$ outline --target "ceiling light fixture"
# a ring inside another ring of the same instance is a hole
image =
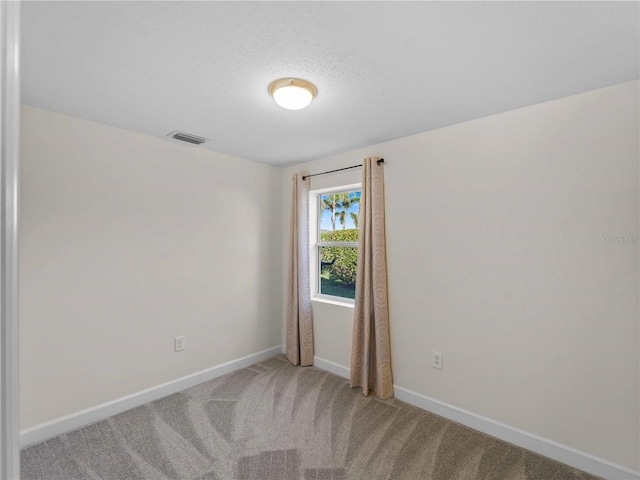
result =
[[[304,108],[309,105],[317,93],[316,87],[308,81],[302,79],[292,78],[282,78],[271,83],[269,87],[269,91],[278,105],[284,108],[292,110],[298,110]]]

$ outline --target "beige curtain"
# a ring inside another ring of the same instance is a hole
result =
[[[372,390],[382,400],[393,396],[393,384],[391,366],[386,258],[384,195],[384,166],[376,164],[379,158],[371,157],[363,160],[362,193],[360,203],[359,225],[360,229],[359,240],[355,306],[351,360],[351,387],[361,387],[365,396]]]
[[[288,279],[287,324],[286,349],[287,357],[292,364],[306,366],[313,365],[314,352],[312,314],[310,293],[309,226],[309,178],[303,181],[301,173],[293,176],[291,211],[289,259]]]

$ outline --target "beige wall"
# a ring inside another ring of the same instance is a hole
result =
[[[631,82],[381,144],[285,169],[283,199],[284,236],[286,245],[292,172],[314,173],[358,163],[365,156],[385,157],[389,281],[394,378],[397,385],[632,469],[639,469],[639,310],[638,247],[617,238],[638,236],[639,199],[638,82]],[[352,308],[317,303],[313,304],[316,356],[349,367]],[[312,189],[354,182],[353,172],[313,178]],[[444,352],[444,370],[430,368],[432,349]]]
[[[22,113],[21,221],[20,230],[21,423],[22,429],[157,385],[280,344],[281,326],[281,169],[34,108],[24,107]],[[186,351],[173,352],[173,337],[186,335]]]

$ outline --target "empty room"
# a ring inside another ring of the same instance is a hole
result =
[[[0,480],[640,480],[640,146],[640,2],[429,2],[1,1],[0,6],[1,176]]]

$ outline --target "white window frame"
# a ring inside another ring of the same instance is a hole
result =
[[[325,195],[339,193],[349,193],[363,190],[361,183],[341,185],[341,186],[319,189],[310,191],[309,206],[309,210],[310,226],[310,233],[309,237],[310,241],[310,273],[311,299],[317,301],[350,307],[353,308],[355,303],[354,299],[324,294],[320,293],[320,275],[321,271],[320,262],[319,247],[335,246],[348,247],[358,247],[358,242],[319,242],[319,229],[322,211],[319,202],[320,196]]]

